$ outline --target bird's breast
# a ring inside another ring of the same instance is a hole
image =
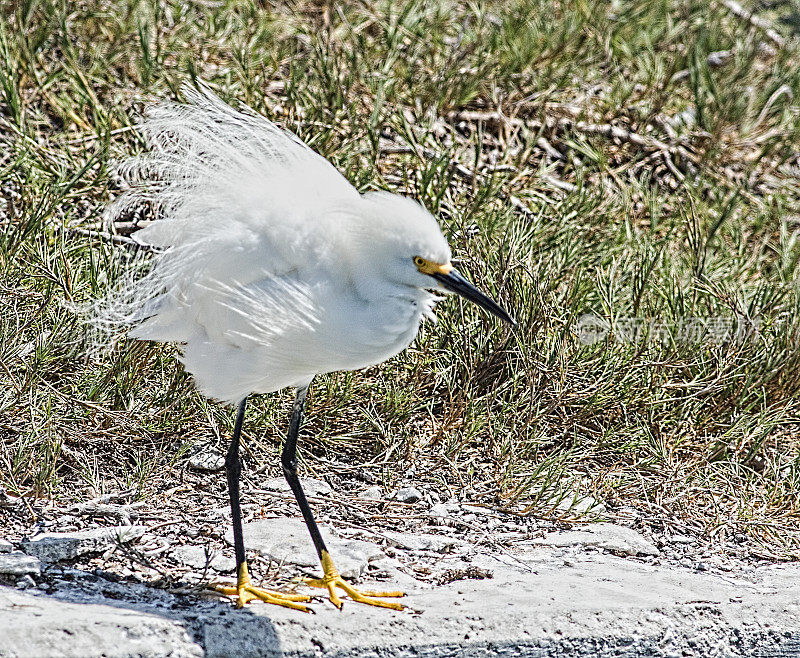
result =
[[[415,338],[424,312],[430,305],[427,299],[429,293],[415,295],[403,290],[404,294],[387,295],[373,300],[366,300],[355,295],[335,297],[329,307],[328,317],[319,324],[320,336],[335,365],[329,370],[356,369],[376,364],[387,359],[405,349]]]
[[[421,295],[389,294],[369,301],[327,280],[303,287],[303,302],[299,303],[295,295],[281,294],[283,305],[293,305],[294,312],[283,312],[264,286],[257,286],[241,299],[218,301],[215,313],[206,313],[224,318],[226,331],[215,330],[207,323],[185,345],[183,362],[205,395],[235,402],[250,392],[268,393],[284,387],[307,384],[315,375],[340,370],[355,370],[380,363],[405,349],[416,336],[421,318],[430,309],[433,297],[423,291]],[[254,313],[242,313],[233,306],[235,300],[254,303]],[[257,309],[261,310],[263,318],[253,320]]]

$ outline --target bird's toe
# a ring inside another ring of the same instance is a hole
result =
[[[385,597],[392,598],[403,597],[404,593],[400,591],[380,592],[359,590],[348,583],[337,573],[325,578],[304,578],[303,582],[312,587],[327,589],[329,594],[329,599],[340,611],[343,606],[343,602],[336,591],[337,587],[343,590],[353,601],[369,605],[397,610],[404,610],[404,605],[391,601],[384,601],[376,597]]]
[[[302,603],[311,601],[311,597],[307,595],[272,591],[253,586],[250,582],[235,584],[215,584],[210,587],[213,591],[236,599],[235,604],[236,608],[242,608],[252,601],[259,600],[264,602],[305,612],[310,612],[309,608]]]

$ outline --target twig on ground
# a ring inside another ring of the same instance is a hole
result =
[[[729,62],[733,54],[733,50],[723,50],[710,53],[707,57],[706,60],[707,65],[711,68],[717,68],[722,66]],[[673,83],[680,82],[690,77],[690,71],[688,68],[676,72],[672,77],[670,82]]]
[[[643,149],[662,153],[665,160],[669,159],[668,166],[673,172],[677,170],[673,160],[675,157],[697,164],[697,158],[682,145],[671,144],[653,137],[645,136],[628,129],[608,123],[593,123],[566,118],[558,119],[548,116],[544,121],[534,120],[526,123],[519,119],[514,119],[515,123],[526,125],[533,130],[548,129],[554,132],[558,131],[571,130],[585,134],[599,135],[633,144]],[[564,160],[564,156],[545,139],[540,137],[536,144],[551,157]],[[488,116],[495,115],[479,112],[450,113],[449,118],[484,120]],[[550,175],[547,180],[557,188],[567,192],[575,191],[578,187]],[[465,168],[464,176],[471,178],[474,174]],[[679,178],[683,180],[683,173]]]
[[[84,143],[108,136],[113,136],[136,130],[136,126],[125,126],[120,128],[114,129],[106,133],[99,134],[97,133],[89,133],[76,138],[70,139],[63,142],[66,145],[74,145]]]
[[[410,146],[388,144],[386,145],[381,145],[379,150],[381,154],[389,155],[394,154],[413,154],[425,159],[430,160],[440,159],[441,155],[430,149],[424,148],[419,151]],[[451,159],[448,164],[458,176],[468,182],[473,183],[478,174],[460,163]]]
[[[655,138],[645,137],[627,129],[609,124],[597,124],[580,121],[576,123],[568,122],[560,122],[563,127],[571,127],[579,132],[586,134],[596,134],[617,139],[634,144],[643,148],[669,152],[673,150],[672,146]]]
[[[525,126],[525,121],[517,117],[508,117],[497,111],[476,111],[465,110],[457,112],[452,112],[447,115],[447,119],[451,121],[456,120],[465,121],[470,123],[485,122],[494,122],[515,127],[521,127]]]
[[[542,177],[545,181],[555,188],[565,192],[570,193],[575,192],[579,187],[571,183],[558,178],[551,174]]]
[[[785,47],[786,39],[776,31],[770,22],[758,16],[753,12],[745,9],[735,0],[719,0],[719,2],[733,14],[757,28],[763,31],[767,38],[774,43],[777,47],[781,48]]]
[[[509,197],[509,201],[510,205],[516,209],[522,214],[529,217],[533,216],[533,213],[527,206],[519,197],[513,195]]]
[[[126,524],[130,524],[131,518],[138,516],[138,509],[146,505],[143,501],[127,504],[104,503],[96,501],[91,501],[75,505],[67,510],[69,513],[95,517],[95,516],[110,517],[118,518]]]
[[[549,156],[553,159],[558,160],[566,160],[566,157],[559,151],[554,147],[550,143],[546,138],[540,136],[537,140],[537,146],[545,152]]]

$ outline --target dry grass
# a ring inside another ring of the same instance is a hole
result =
[[[87,358],[83,328],[68,306],[101,294],[119,274],[129,254],[125,239],[141,216],[111,228],[99,216],[118,185],[112,164],[141,147],[134,126],[145,100],[174,96],[182,82],[206,79],[227,99],[244,101],[300,134],[362,189],[381,187],[412,194],[439,215],[465,270],[514,310],[521,327],[514,333],[455,301],[445,305],[439,325],[424,327],[414,347],[379,369],[325,376],[315,386],[304,434],[304,468],[355,489],[366,475],[390,485],[408,476],[436,491],[532,514],[563,517],[556,505],[574,492],[593,493],[612,509],[635,507],[646,522],[675,524],[720,540],[744,532],[765,556],[790,557],[800,551],[799,352],[800,172],[800,77],[793,3],[774,2],[763,15],[785,39],[781,44],[721,3],[640,1],[620,4],[573,2],[402,3],[122,2],[31,0],[4,6],[0,19],[0,484],[14,495],[72,501],[135,485],[143,496],[167,490],[185,476],[185,454],[195,442],[223,442],[232,424],[232,411],[199,398],[179,368],[173,348],[123,344],[110,356]],[[284,394],[259,400],[247,420],[248,469],[275,472],[290,399]],[[747,340],[676,335],[686,319],[721,317],[747,330]],[[620,319],[659,319],[664,334],[619,341]],[[589,346],[577,339],[576,323],[592,313],[615,330]]]

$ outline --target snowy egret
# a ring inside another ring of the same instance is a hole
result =
[[[509,323],[515,322],[501,306],[469,284],[451,264],[451,251],[435,219],[421,205],[405,197],[385,192],[360,193],[326,160],[297,138],[251,110],[235,111],[207,89],[184,89],[186,103],[163,103],[150,109],[141,127],[148,148],[145,153],[122,167],[130,186],[108,210],[111,219],[148,203],[160,218],[134,234],[137,241],[155,250],[145,270],[135,273],[95,309],[98,322],[128,327],[133,338],[182,344],[182,361],[202,394],[238,406],[234,432],[225,462],[231,504],[237,572],[237,584],[217,589],[237,599],[237,607],[256,599],[306,611],[307,596],[263,590],[251,584],[245,556],[239,495],[239,443],[248,395],[295,387],[296,395],[281,460],[283,471],[297,501],[323,567],[323,578],[305,580],[306,584],[327,589],[331,602],[341,609],[338,587],[356,601],[401,610],[403,605],[380,598],[403,596],[401,592],[359,592],[340,577],[319,531],[297,475],[296,446],[307,391],[315,375],[375,365],[405,349],[415,337],[422,318],[432,318],[436,292],[455,292]]]

